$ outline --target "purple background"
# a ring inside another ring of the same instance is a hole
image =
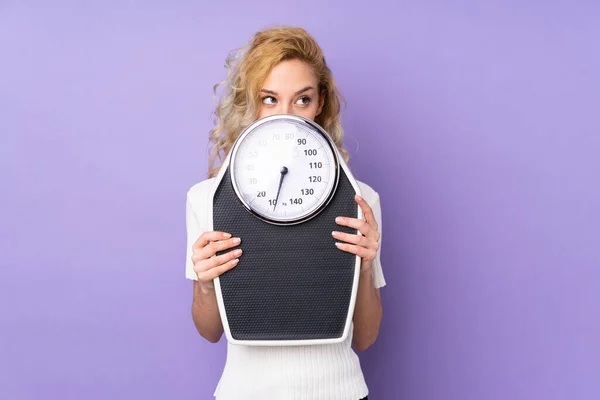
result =
[[[212,85],[225,77],[224,57],[267,23],[304,25],[321,43],[348,104],[344,120],[354,173],[381,193],[384,220],[383,260],[388,286],[383,290],[384,318],[378,343],[360,356],[373,399],[462,400],[600,399],[600,119],[600,4],[593,1],[467,1],[305,2],[195,1],[82,1],[20,2],[0,2],[0,397],[4,399],[210,399],[225,359],[225,341],[211,346],[197,335],[190,317],[191,283],[184,279],[185,243],[185,191],[206,174],[206,134],[211,125]]]

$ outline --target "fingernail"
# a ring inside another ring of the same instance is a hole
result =
[[[232,260],[232,263],[235,265],[239,263],[239,259],[236,259]]]
[[[332,236],[334,236],[334,237],[338,235],[340,233],[336,231],[332,231]]]
[[[357,199],[360,201],[364,201],[364,200],[360,195],[356,194],[355,198],[356,196],[356,200]]]
[[[234,251],[234,255],[235,257],[239,257],[242,253],[242,250],[240,249],[238,249]]]
[[[337,217],[335,220],[336,223],[341,223],[343,222],[343,218],[341,217]]]
[[[223,237],[226,238],[232,237],[231,236],[231,234],[227,233],[223,233]]]
[[[338,242],[336,242],[335,245],[339,248],[342,244]]]
[[[237,237],[235,238],[233,238],[232,241],[233,244],[239,244],[241,241],[241,239]]]

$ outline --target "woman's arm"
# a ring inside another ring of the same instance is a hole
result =
[[[218,308],[213,280],[226,271],[236,266],[242,253],[241,249],[231,251],[219,256],[214,256],[218,252],[237,246],[240,242],[240,238],[231,238],[230,234],[222,232],[204,232],[193,245],[193,251],[192,260],[194,264],[193,268],[198,278],[193,284],[193,294],[192,315],[194,323],[200,335],[210,342],[217,343],[223,334],[223,327]]]
[[[377,338],[382,317],[382,307],[379,289],[374,287],[374,280],[372,271],[369,269],[361,273],[353,318],[354,329],[353,332],[353,344],[357,351],[363,351],[373,344]]]
[[[203,289],[197,281],[193,281],[193,294],[192,315],[195,326],[200,335],[210,342],[215,343],[219,341],[223,333],[223,328],[222,323],[218,309],[217,301],[214,289],[210,290]]]
[[[373,272],[373,263],[378,254],[380,236],[378,225],[371,208],[363,198],[357,196],[356,200],[363,212],[365,220],[343,217],[335,220],[338,224],[359,230],[363,236],[336,232],[332,233],[334,237],[347,243],[335,243],[340,250],[346,251],[361,257],[360,275],[353,319],[354,328],[353,333],[353,343],[356,350],[363,351],[373,344],[377,337],[382,317],[382,307],[379,289],[375,287]]]

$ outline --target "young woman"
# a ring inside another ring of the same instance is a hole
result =
[[[291,26],[262,30],[239,52],[227,60],[228,78],[222,83],[224,91],[216,110],[216,125],[210,132],[211,149],[209,179],[194,185],[187,194],[187,233],[188,237],[186,277],[194,280],[192,314],[198,333],[211,342],[218,342],[224,332],[218,309],[213,279],[235,266],[243,255],[240,250],[233,250],[219,256],[214,255],[219,251],[236,247],[241,241],[226,232],[206,231],[210,191],[220,163],[244,128],[260,118],[275,114],[294,114],[316,121],[330,136],[347,162],[348,154],[342,147],[343,132],[340,123],[340,101],[339,94],[320,47],[305,30]],[[366,184],[359,182],[363,198],[356,196],[356,201],[363,211],[365,220],[341,216],[335,219],[337,224],[358,229],[363,236],[332,232],[339,250],[361,256],[361,269],[351,335],[344,343],[328,345],[273,347],[240,346],[229,343],[226,364],[215,394],[218,400],[243,400],[256,399],[279,400],[312,399],[335,400],[357,400],[366,398],[368,391],[357,356],[350,345],[360,352],[373,344],[378,334],[382,313],[379,288],[385,285],[379,254],[381,211],[378,194]]]

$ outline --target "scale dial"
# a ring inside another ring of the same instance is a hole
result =
[[[247,209],[261,219],[274,224],[291,224],[303,222],[315,216],[329,203],[336,189],[339,177],[339,165],[337,149],[328,134],[314,122],[301,117],[289,115],[274,115],[257,121],[242,132],[233,147],[230,165],[231,180],[236,194]]]

